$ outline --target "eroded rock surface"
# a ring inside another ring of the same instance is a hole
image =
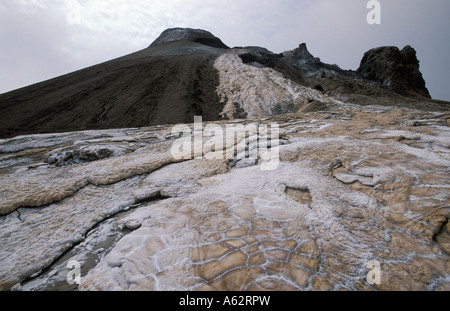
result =
[[[20,290],[71,289],[92,290],[444,290],[450,290],[450,240],[448,220],[450,216],[449,137],[448,114],[393,107],[341,105],[339,109],[236,120],[234,124],[261,123],[278,123],[283,144],[279,144],[280,163],[275,171],[261,171],[262,159],[258,158],[245,165],[238,165],[237,159],[209,160],[204,158],[175,160],[170,151],[175,140],[170,127],[159,126],[146,128],[29,136],[1,140],[0,245],[0,288]],[[45,162],[46,156],[55,150],[76,150],[80,146],[115,145],[126,151],[83,163],[59,166]],[[81,263],[81,285],[67,284],[68,263],[73,258]],[[381,280],[379,284],[368,282],[368,264],[372,259],[380,262]],[[223,127],[227,122],[215,122]]]

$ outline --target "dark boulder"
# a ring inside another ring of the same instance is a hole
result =
[[[383,85],[388,87],[400,94],[408,96],[419,96],[431,98],[430,94],[425,85],[425,82],[420,71],[419,61],[417,58],[416,51],[409,45],[400,50],[396,47],[380,47],[369,50],[364,55],[357,73],[367,79],[378,82]]]

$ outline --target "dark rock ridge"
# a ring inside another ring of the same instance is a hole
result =
[[[320,58],[315,57],[309,52],[307,48],[306,43],[301,43],[298,48],[294,49],[295,50],[285,52],[284,55],[285,56],[294,60],[305,63],[320,63]]]
[[[165,31],[146,49],[113,60],[0,95],[0,139],[24,134],[47,133],[149,126],[192,122],[195,115],[201,115],[204,121],[222,120],[225,102],[218,94],[217,90],[220,82],[219,72],[214,66],[217,58],[227,53],[237,54],[244,63],[262,68],[269,67],[279,72],[286,78],[300,85],[320,91],[327,97],[359,105],[393,105],[430,110],[448,110],[448,103],[431,100],[420,71],[414,49],[407,47],[400,51],[393,47],[373,49],[366,53],[358,71],[343,70],[336,65],[325,64],[311,54],[304,43],[296,49],[278,54],[261,47],[236,47],[231,49],[209,31],[187,28],[173,28]],[[317,109],[326,109],[326,105],[318,103]],[[299,109],[299,105],[292,105],[293,109]]]
[[[419,68],[419,62],[416,56],[416,52],[412,47],[408,46],[401,51],[395,47],[380,47],[366,52],[357,71],[341,69],[338,65],[322,63],[319,57],[314,57],[308,50],[306,44],[302,43],[296,49],[278,54],[258,48],[240,56],[244,63],[258,63],[281,72],[290,79],[298,83],[327,93],[340,98],[345,97],[346,101],[362,105],[381,104],[385,102],[400,106],[411,106],[429,109],[439,106],[439,102],[429,102],[423,105],[423,99],[431,99]]]

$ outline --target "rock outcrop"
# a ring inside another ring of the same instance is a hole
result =
[[[365,78],[378,82],[385,86],[389,87],[401,94],[431,98],[419,68],[419,62],[416,56],[416,51],[409,45],[400,50],[396,47],[381,47],[372,49],[365,53],[357,72]]]

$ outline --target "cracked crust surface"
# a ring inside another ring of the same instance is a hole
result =
[[[79,260],[83,270],[80,289],[91,290],[127,289],[160,290],[404,290],[448,289],[449,257],[449,152],[447,114],[369,106],[335,111],[285,115],[237,122],[278,122],[281,137],[288,143],[280,146],[280,165],[275,171],[262,171],[258,161],[246,167],[230,167],[225,160],[201,160],[175,161],[168,152],[173,141],[168,127],[33,136],[1,141],[2,156],[0,204],[6,207],[1,218],[0,284],[2,289],[54,289],[67,287],[65,262],[71,258]],[[48,152],[72,145],[109,144],[113,142],[126,146],[131,152],[61,167],[42,162]],[[366,264],[372,260],[379,260],[382,273],[381,284],[368,284]]]

